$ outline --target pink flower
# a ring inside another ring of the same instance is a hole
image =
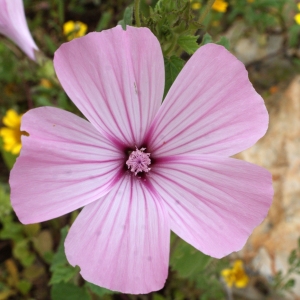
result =
[[[12,204],[21,222],[26,224],[49,220],[85,206],[71,228],[65,242],[66,255],[71,264],[80,266],[82,276],[90,282],[110,289],[127,293],[146,293],[162,288],[167,277],[168,265],[170,229],[196,248],[209,255],[219,258],[242,248],[252,231],[265,217],[272,200],[272,189],[271,176],[265,169],[249,163],[228,157],[249,147],[265,134],[268,124],[268,115],[262,99],[255,91],[250,83],[244,66],[223,47],[211,44],[201,47],[190,59],[178,77],[161,105],[164,88],[164,63],[159,42],[147,28],[127,27],[126,32],[119,27],[99,33],[92,33],[62,45],[56,52],[54,62],[57,75],[66,92],[89,121],[57,108],[45,107],[34,109],[25,114],[22,119],[22,130],[27,131],[31,136],[23,136],[21,154],[12,170],[10,179]]]
[[[36,60],[34,52],[38,50],[38,48],[33,40],[28,28],[25,16],[23,3],[22,0],[0,0],[0,33],[6,36],[16,43],[28,56],[31,60]]]

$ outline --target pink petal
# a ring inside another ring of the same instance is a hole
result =
[[[176,155],[185,153],[220,154],[228,156],[239,152],[249,147],[265,134],[268,124],[268,115],[262,98],[257,94],[249,81],[246,69],[243,64],[239,61],[223,47],[213,44],[207,44],[199,49],[186,64],[171,88],[151,127],[147,139],[148,151],[158,156],[165,156]]]
[[[142,181],[138,180],[127,173],[122,180],[115,186],[111,192],[101,199],[85,207],[72,226],[65,242],[65,249],[68,260],[73,266],[78,265],[81,269],[81,274],[85,280],[112,290],[133,294],[148,293],[162,288],[167,277],[168,269],[169,243],[170,234],[169,223],[169,217],[160,200]]]
[[[240,160],[207,155],[191,155],[166,158],[158,163],[151,169],[151,181],[153,186],[164,200],[168,207],[168,211],[171,219],[171,229],[183,239],[206,254],[219,258],[241,249],[254,228],[259,225],[266,216],[272,201],[273,192],[271,174],[263,168]]]
[[[92,124],[104,135],[123,145],[130,145],[140,147],[146,131],[151,123],[161,104],[164,87],[164,67],[161,49],[158,41],[148,28],[135,28],[127,26],[127,31],[122,30],[121,25],[117,27],[97,33],[91,33],[86,36],[62,45],[55,53],[54,64],[57,75],[64,89],[72,100]]]
[[[36,60],[34,52],[38,50],[38,49],[29,31],[25,16],[24,8],[22,0],[0,0],[0,33],[6,36],[16,43],[32,60]]]
[[[117,175],[123,165],[123,155],[108,141],[99,134],[90,123],[68,112],[53,107],[44,107],[31,110],[22,117],[22,129],[30,134],[29,138],[23,135],[21,153],[11,172],[10,179],[12,205],[22,224],[39,222],[54,218],[67,213],[94,201],[106,194],[110,190],[117,180]]]

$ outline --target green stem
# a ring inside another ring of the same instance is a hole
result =
[[[170,45],[164,52],[164,56],[167,57],[174,49],[177,43],[177,37],[173,36],[173,39]]]
[[[134,15],[135,19],[136,27],[141,27],[140,12],[140,0],[135,0],[134,3]]]
[[[207,15],[211,9],[212,6],[215,1],[216,0],[208,0],[208,2],[203,12],[200,17],[198,22],[201,24],[203,23]]]

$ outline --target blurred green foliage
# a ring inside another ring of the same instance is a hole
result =
[[[171,243],[170,273],[166,285],[163,290],[153,293],[147,298],[139,298],[127,294],[125,298],[113,292],[84,281],[80,275],[80,268],[70,266],[64,253],[64,242],[68,229],[78,212],[42,224],[22,225],[13,212],[9,199],[8,172],[14,164],[16,156],[4,151],[0,140],[0,146],[2,157],[0,171],[0,299],[49,299],[50,295],[52,300],[117,299],[150,299],[155,300],[170,299],[225,299],[224,285],[220,279],[220,271],[229,265],[228,259],[216,260],[203,254],[172,234]],[[0,119],[10,107],[22,114],[32,108],[42,106],[55,106],[82,115],[61,88],[54,72],[52,60],[54,53],[59,46],[66,41],[62,28],[65,21],[78,20],[87,23],[89,31],[100,31],[118,25],[135,25],[135,14],[132,1],[128,0],[103,1],[99,0],[24,0],[26,13],[30,29],[36,42],[44,54],[39,59],[39,65],[28,60],[18,47],[4,37],[0,37]],[[300,45],[300,26],[292,18],[297,12],[296,2],[291,0],[230,0],[226,14],[212,10],[200,24],[199,20],[208,1],[173,0],[143,0],[140,13],[142,25],[149,27],[159,40],[164,55],[165,71],[165,96],[189,57],[202,45],[215,42],[229,49],[233,47],[226,34],[238,21],[244,29],[244,36],[250,35],[254,32],[263,35],[274,34],[283,35],[285,51],[298,49]],[[286,274],[278,273],[273,281],[273,287],[279,291],[288,290],[294,285],[293,274],[300,274],[299,247],[289,257],[290,268]],[[295,54],[292,58],[296,65],[300,65],[299,57]],[[192,3],[199,3],[200,7],[196,10],[192,8]]]

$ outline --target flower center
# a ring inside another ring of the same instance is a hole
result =
[[[131,152],[127,161],[126,162],[127,165],[130,170],[136,175],[140,172],[149,172],[150,170],[149,166],[151,163],[150,157],[150,153],[144,153],[145,148],[137,149],[136,147],[136,150]]]

